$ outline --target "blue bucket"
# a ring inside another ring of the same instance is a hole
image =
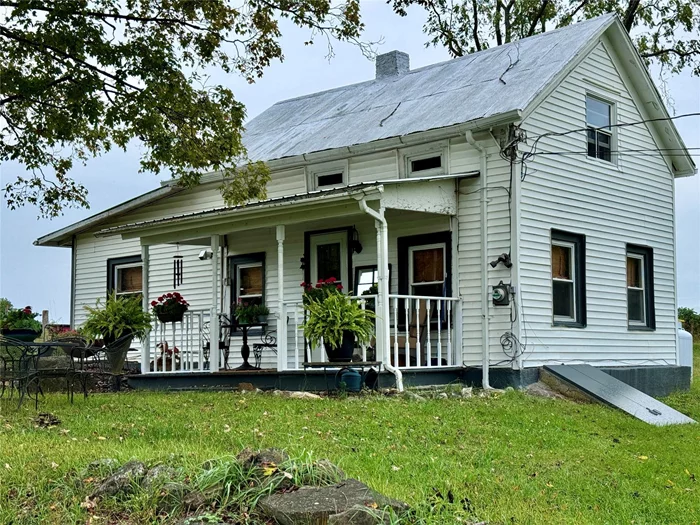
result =
[[[350,392],[359,392],[361,389],[362,379],[361,375],[356,369],[346,368],[340,372],[338,379],[338,388],[340,388],[340,382],[345,383],[345,389]]]

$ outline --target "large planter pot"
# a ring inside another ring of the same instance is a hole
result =
[[[330,362],[350,362],[352,359],[354,348],[355,338],[353,333],[349,331],[344,331],[342,341],[340,347],[336,348],[331,347],[329,344],[324,342],[326,353]]]
[[[105,352],[111,373],[117,375],[121,374],[126,358],[129,349],[133,340],[131,337],[123,340],[117,346],[113,343],[107,345]]]
[[[166,323],[183,322],[184,313],[188,310],[186,309],[183,310],[174,312],[169,312],[157,313],[156,315],[158,319],[161,323]]]
[[[27,329],[4,329],[1,331],[1,335],[17,340],[27,342],[32,342],[40,336],[41,332],[36,331]]]

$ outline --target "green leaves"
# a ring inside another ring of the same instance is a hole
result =
[[[92,340],[108,337],[116,340],[123,335],[130,333],[142,339],[150,328],[151,318],[150,314],[142,309],[141,295],[131,296],[118,296],[112,291],[104,304],[99,299],[95,307],[83,306],[88,316],[81,328],[83,334]]]
[[[341,294],[329,294],[322,300],[312,300],[304,305],[308,315],[308,319],[302,326],[305,336],[313,348],[321,344],[321,340],[336,348],[341,345],[344,331],[351,331],[360,344],[369,343],[374,334],[374,313],[368,310],[363,310],[357,301],[351,300],[348,296]]]
[[[38,206],[42,216],[57,216],[67,206],[88,207],[87,189],[68,176],[75,162],[83,162],[116,146],[124,150],[133,139],[142,143],[141,170],[157,174],[164,171],[187,187],[198,183],[202,173],[221,170],[227,179],[222,189],[227,205],[265,198],[269,172],[264,164],[250,161],[242,142],[245,108],[228,88],[208,85],[205,70],[212,67],[239,74],[252,83],[274,59],[283,60],[278,20],[285,17],[314,34],[358,43],[361,28],[358,0],[334,6],[330,0],[244,0],[170,1],[72,0],[14,0],[0,3],[0,161],[15,160],[31,173],[13,178],[3,188],[10,209],[29,204]]]

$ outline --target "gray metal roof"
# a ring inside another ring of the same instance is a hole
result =
[[[266,161],[365,143],[463,123],[524,109],[588,44],[614,22],[616,15],[608,14],[587,21],[445,62],[420,68],[399,76],[387,77],[279,102],[248,123],[244,141],[251,159]]]

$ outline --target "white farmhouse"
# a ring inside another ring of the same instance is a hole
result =
[[[410,71],[408,55],[395,51],[376,57],[376,79],[277,103],[248,124],[245,141],[251,159],[266,161],[272,171],[267,200],[228,208],[220,195],[221,176],[207,174],[195,189],[183,189],[173,182],[36,240],[36,245],[65,247],[73,250],[71,324],[79,326],[84,319],[83,305],[92,305],[109,291],[143,294],[144,307],[163,293],[179,291],[192,305],[181,324],[156,325],[138,353],[143,373],[132,381],[144,388],[236,385],[240,381],[281,388],[332,378],[336,371],[308,367],[327,360],[322,350],[308,347],[298,326],[303,320],[300,283],[335,277],[349,293],[377,311],[376,336],[370,348],[357,348],[357,360],[381,362],[381,384],[467,382],[518,386],[534,381],[542,364],[585,363],[598,366],[655,395],[690,385],[689,369],[679,366],[676,320],[676,261],[674,211],[674,178],[695,174],[695,167],[647,71],[618,18],[609,15],[449,61]],[[252,353],[241,370],[242,329],[229,322],[232,307],[239,299],[267,304],[271,312],[267,325],[245,333]],[[177,366],[158,366],[158,343],[166,340],[181,350]],[[219,352],[210,352],[209,338],[221,340]],[[174,272],[176,259],[182,263],[181,280]]]

